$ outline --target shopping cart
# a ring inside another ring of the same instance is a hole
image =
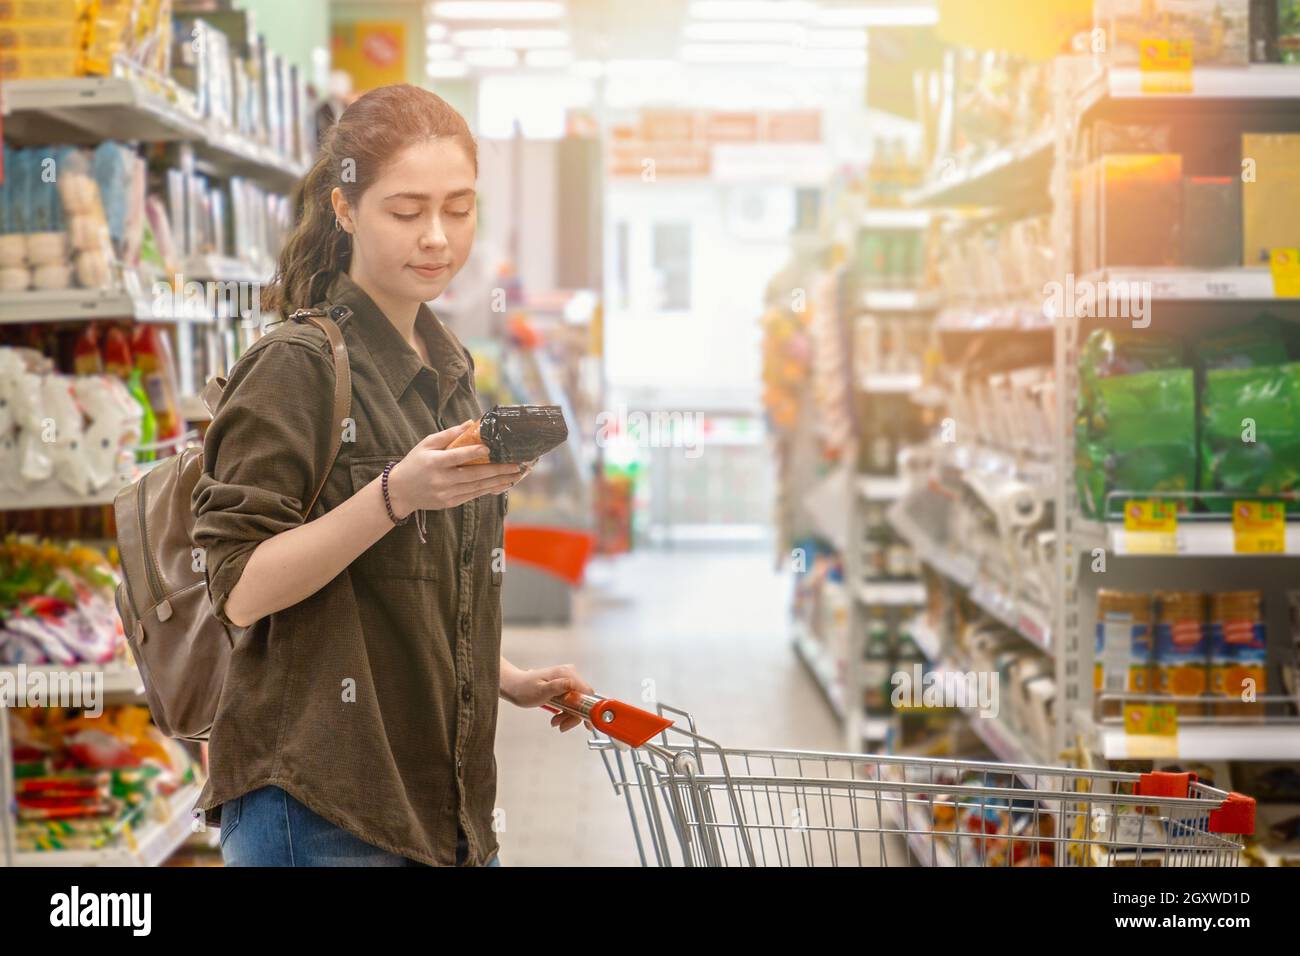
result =
[[[1242,847],[1232,837],[1254,833],[1255,800],[1200,783],[1194,773],[1129,773],[958,760],[784,750],[726,748],[698,734],[690,714],[659,703],[654,713],[613,700],[573,693],[552,700],[550,710],[582,717],[594,726],[590,747],[600,753],[616,793],[626,801],[642,865],[730,866],[907,865],[912,861],[937,866],[1236,866]]]

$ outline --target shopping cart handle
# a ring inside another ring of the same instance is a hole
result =
[[[553,713],[564,713],[590,721],[595,728],[613,739],[633,747],[639,747],[671,726],[673,722],[651,712],[637,708],[622,702],[571,691],[563,695],[555,697],[541,707]]]

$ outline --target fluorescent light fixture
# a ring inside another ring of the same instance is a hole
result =
[[[598,60],[585,59],[583,60],[576,60],[571,63],[570,70],[574,75],[590,79],[595,79],[605,74],[606,68],[604,63]]]
[[[426,36],[429,41],[439,41],[445,39],[448,33],[448,27],[442,23],[429,23],[426,29]]]
[[[549,49],[527,50],[524,57],[524,66],[539,68],[552,68],[569,66],[573,61],[574,57],[571,51],[566,49],[553,50]]]
[[[464,61],[472,66],[481,67],[513,67],[518,65],[519,57],[517,52],[512,49],[471,49],[464,51]]]
[[[821,7],[812,18],[816,26],[831,27],[918,26],[931,25],[938,22],[938,10],[932,6],[913,5],[865,6],[850,7]]]
[[[789,42],[803,30],[798,23],[771,21],[705,21],[686,24],[684,30],[685,39],[694,42]]]
[[[459,46],[467,48],[559,48],[568,46],[569,39],[566,30],[550,29],[517,29],[492,28],[488,29],[471,29],[452,31],[451,40]]]
[[[796,21],[806,20],[817,11],[817,5],[809,0],[696,0],[689,5],[689,14],[692,18],[702,20],[757,21],[761,20]]]
[[[439,19],[454,20],[493,21],[497,20],[532,21],[561,19],[565,13],[565,7],[563,3],[546,0],[446,0],[432,4],[431,15]]]
[[[844,29],[812,29],[804,31],[802,46],[809,49],[865,49],[867,44],[867,33],[865,29],[842,28]]]
[[[681,46],[681,57],[683,61],[698,63],[784,63],[790,60],[792,49],[788,44],[688,44]]]
[[[866,67],[867,57],[865,50],[835,49],[821,49],[817,50],[799,50],[790,59],[790,66],[803,69],[861,69]]]
[[[457,60],[442,60],[429,62],[426,68],[427,75],[431,78],[461,78],[467,76],[469,71],[467,62]]]
[[[430,43],[426,49],[426,55],[429,60],[440,60],[453,59],[457,57],[459,51],[454,45],[445,43]]]

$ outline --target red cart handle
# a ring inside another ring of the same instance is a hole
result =
[[[613,739],[638,748],[671,726],[673,722],[651,712],[637,708],[622,702],[571,691],[563,695],[552,698],[543,708],[553,713],[564,713],[590,721],[596,729]]]

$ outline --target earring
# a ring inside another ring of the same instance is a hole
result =
[[[342,227],[340,219],[336,215],[335,223],[335,227],[336,231],[342,231]]]

